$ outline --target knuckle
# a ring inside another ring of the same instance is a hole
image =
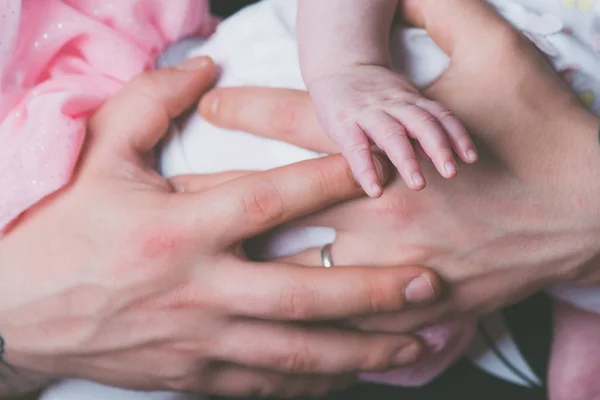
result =
[[[133,78],[131,86],[136,89],[131,91],[140,99],[143,100],[144,119],[147,121],[148,125],[154,127],[158,126],[160,127],[164,126],[164,130],[167,130],[170,119],[168,111],[163,105],[160,100],[163,89],[157,76],[156,72],[148,72],[140,74]]]
[[[242,198],[244,214],[251,223],[268,224],[275,223],[281,219],[285,213],[285,209],[283,199],[281,193],[273,183],[265,181],[261,184],[255,186],[248,190]]]
[[[310,350],[303,339],[297,339],[297,343],[293,345],[291,349],[286,351],[286,353],[281,355],[276,362],[276,364],[281,371],[290,374],[300,374],[315,371],[318,363],[311,354]]]
[[[312,316],[315,304],[316,304],[316,297],[314,291],[304,287],[295,285],[295,286],[288,290],[283,290],[279,302],[279,312],[282,316],[291,320],[303,321],[308,319]]]
[[[249,384],[249,388],[242,395],[258,398],[271,398],[277,396],[281,392],[283,384],[279,380],[272,378],[263,378]]]
[[[397,140],[399,137],[406,136],[406,132],[404,128],[402,126],[398,125],[399,126],[388,127],[384,129],[381,131],[380,140],[384,143],[388,143]]]
[[[338,182],[340,176],[346,177],[346,175],[338,175],[337,170],[325,168],[322,168],[315,172],[316,174],[314,182],[314,185],[310,185],[314,188],[314,193],[317,193],[321,196],[325,195],[328,193],[339,192],[339,187],[341,182]],[[349,169],[349,167],[345,167],[343,168]],[[345,179],[344,182],[348,182]]]
[[[141,97],[145,98],[149,103],[149,104],[154,105],[158,104],[158,97],[157,95],[160,91],[160,85],[158,80],[156,76],[153,72],[149,72],[140,74],[132,79],[131,86],[135,88],[135,93]]]
[[[359,154],[370,153],[371,151],[370,145],[367,143],[349,143],[346,148],[346,152],[354,154]]]
[[[145,72],[137,75],[131,80],[131,85],[136,87],[153,88],[157,87],[157,80],[155,74],[152,72]]]
[[[338,122],[336,123],[348,121],[350,118],[350,112],[346,109],[342,109],[337,111],[336,111],[333,118],[333,122]]]
[[[433,157],[438,159],[441,161],[450,161],[454,160],[454,154],[452,150],[445,141],[440,140],[435,142],[434,141],[434,145],[436,153]]]
[[[361,370],[371,372],[382,372],[390,369],[392,357],[394,356],[392,349],[393,350],[390,346],[384,346],[380,345],[374,348],[369,348],[369,351],[365,351],[361,359],[361,364],[360,366]]]
[[[437,114],[437,118],[441,121],[448,121],[454,119],[455,119],[455,117],[454,113],[449,110],[445,108],[441,108],[438,112]]]
[[[181,376],[177,377],[173,375],[174,376],[164,377],[163,379],[164,385],[168,390],[176,392],[184,392],[188,390],[189,380],[188,378]]]
[[[365,280],[364,285],[363,291],[364,295],[368,301],[369,307],[369,313],[375,314],[380,313],[384,311],[389,311],[394,306],[400,302],[398,300],[394,300],[389,297],[387,289],[382,291],[383,287],[379,282]],[[395,296],[399,299],[400,299],[400,296]]]
[[[401,172],[406,173],[404,174],[410,175],[415,172],[420,170],[420,166],[416,157],[411,155],[410,158],[408,158],[404,159],[401,165],[402,169]]]
[[[345,161],[331,165],[326,168],[320,168],[317,173],[316,182],[317,188],[320,194],[326,194],[343,195],[360,189],[360,185],[355,178],[352,170],[349,164]]]
[[[203,375],[196,369],[195,360],[192,360],[188,357],[183,357],[179,356],[170,360],[168,368],[161,371],[161,379],[167,389],[174,391],[181,392],[190,390],[194,386],[196,385],[195,378]]]
[[[436,123],[436,118],[432,115],[430,113],[424,112],[426,113],[422,113],[419,117],[419,124],[429,126]]]

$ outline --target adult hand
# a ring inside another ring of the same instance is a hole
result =
[[[594,262],[600,250],[599,169],[598,119],[579,105],[578,100],[552,70],[545,58],[483,2],[476,0],[404,1],[405,15],[415,25],[425,27],[452,59],[449,68],[425,93],[448,107],[471,129],[481,151],[481,162],[472,167],[465,167],[453,182],[444,182],[429,168],[429,186],[423,193],[412,193],[397,179],[379,200],[363,199],[349,202],[304,220],[303,224],[331,226],[339,231],[332,253],[336,265],[366,264],[379,265],[414,264],[427,265],[439,271],[450,287],[448,299],[425,310],[408,310],[399,314],[359,320],[364,329],[407,331],[462,313],[485,313],[517,301],[540,289],[559,282],[600,282],[600,270]],[[333,153],[338,150],[321,131],[307,93],[280,89],[235,88],[215,90],[204,98],[200,109],[205,118],[218,125],[283,140],[315,150]],[[309,251],[295,258],[296,262],[318,265],[318,251]]]
[[[336,156],[257,174],[229,174],[178,178],[168,183],[153,170],[149,156],[173,118],[188,109],[213,82],[216,67],[208,58],[189,60],[180,67],[141,75],[111,100],[91,119],[87,144],[71,185],[30,210],[0,242],[0,332],[5,342],[4,360],[14,372],[24,368],[58,377],[79,377],[129,389],[194,391],[227,395],[318,395],[352,382],[355,371],[385,369],[415,361],[421,346],[411,337],[363,333],[311,324],[300,324],[401,309],[406,302],[424,297],[407,284],[415,279],[433,282],[428,292],[432,297],[439,281],[430,271],[415,267],[382,270],[375,273],[366,267],[332,270],[304,268],[280,262],[257,264],[247,261],[240,247],[245,239],[285,222],[361,194],[344,159]],[[387,163],[377,160],[382,182],[390,175]]]

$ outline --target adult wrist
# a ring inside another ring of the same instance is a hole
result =
[[[19,399],[29,394],[34,393],[48,386],[56,380],[51,378],[17,367],[11,365],[7,363],[0,363],[0,399]]]

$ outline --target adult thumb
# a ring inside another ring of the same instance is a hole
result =
[[[208,56],[190,59],[173,68],[167,68],[144,73],[136,77],[102,107],[90,121],[89,134],[96,143],[109,145],[112,151],[140,154],[151,150],[165,134],[171,121],[193,106],[203,94],[213,85],[216,75],[216,67]]]

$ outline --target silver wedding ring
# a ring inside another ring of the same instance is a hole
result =
[[[334,265],[331,252],[332,246],[332,244],[328,244],[324,246],[323,246],[321,250],[321,255],[322,265],[326,268],[330,268],[334,266]]]

